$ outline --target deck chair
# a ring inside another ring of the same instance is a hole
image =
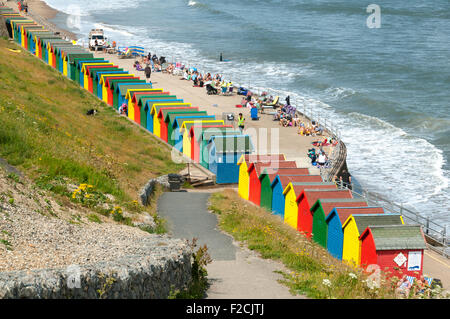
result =
[[[122,59],[129,58],[133,58],[132,50],[128,48],[126,48],[122,49],[121,51],[119,47],[118,54],[119,58]]]
[[[276,96],[273,102],[271,103],[263,103],[264,106],[274,107],[278,105],[277,104],[279,100],[279,96]]]
[[[406,276],[406,277],[411,284],[412,286],[414,282],[414,280],[417,279],[413,276]]]

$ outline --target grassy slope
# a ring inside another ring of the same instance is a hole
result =
[[[120,201],[129,201],[137,198],[138,190],[152,177],[181,170],[184,166],[172,162],[169,149],[163,144],[125,118],[120,116],[111,108],[75,83],[27,52],[15,53],[6,49],[19,47],[0,38],[0,156],[6,159],[10,164],[18,167],[40,185],[53,191],[63,193],[65,188],[62,183],[88,183],[94,185],[100,192],[112,194]],[[99,114],[95,116],[85,116],[86,111],[93,108],[99,109]]]
[[[277,216],[272,215],[262,208],[252,205],[240,198],[234,190],[228,190],[223,192],[212,194],[210,201],[210,209],[218,215],[220,228],[233,236],[236,240],[245,242],[250,249],[260,252],[262,257],[281,261],[291,272],[282,274],[285,279],[283,283],[290,287],[292,293],[304,294],[312,298],[336,298],[340,299],[351,298],[395,298],[390,281],[380,277],[380,288],[371,289],[366,282],[368,276],[359,269],[349,266],[334,258],[323,248],[282,222]]]

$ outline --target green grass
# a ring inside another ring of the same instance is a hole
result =
[[[101,219],[95,214],[92,214],[88,215],[88,220],[92,222],[98,223],[102,223]]]
[[[137,198],[139,190],[150,179],[163,174],[177,172],[184,168],[184,164],[177,164],[172,161],[169,148],[123,117],[119,116],[113,109],[43,62],[26,52],[16,53],[5,50],[6,47],[18,47],[0,38],[0,75],[1,79],[0,102],[0,156],[21,170],[41,187],[60,195],[68,195],[65,187],[67,183],[77,184],[86,183],[93,185],[99,192],[111,194],[120,202],[128,202]],[[86,111],[92,108],[100,110],[97,116],[85,116]],[[16,181],[15,176],[10,177]]]

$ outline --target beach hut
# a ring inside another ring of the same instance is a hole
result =
[[[24,17],[15,15],[11,16],[6,15],[5,18],[5,20],[7,28],[10,38],[11,38],[16,42],[18,43],[18,35],[14,28],[14,22],[23,21],[31,21]]]
[[[175,121],[176,121],[178,117],[187,116],[189,116],[189,113],[181,114],[177,114],[169,112],[167,116],[166,117],[165,122],[167,126],[167,132],[168,144],[175,146],[175,140],[176,136],[178,139],[179,135],[178,132],[177,132],[173,129],[178,125],[175,125]],[[188,111],[192,107],[182,107],[180,108],[172,109],[171,111],[175,112],[175,111],[183,113],[184,111]]]
[[[133,79],[134,80],[125,81],[115,80],[111,80],[111,87],[110,89],[112,93],[113,97],[113,106],[117,111],[119,108],[119,97],[120,91],[119,86],[120,84],[127,85],[133,85],[146,84],[145,80]]]
[[[29,31],[27,32],[29,47],[30,52],[31,52],[36,56],[42,59],[42,55],[40,52],[38,43],[38,39],[39,37],[48,36],[52,36],[53,32],[43,29],[45,30],[33,31],[35,30]]]
[[[115,77],[119,78],[121,77],[128,76],[135,77],[135,75],[123,70],[124,69],[116,67],[103,69],[101,68],[95,68],[91,69],[91,71],[89,75],[92,79],[93,83],[93,94],[102,100],[106,102],[107,98],[106,88],[104,88],[104,77],[108,76],[109,77]],[[105,97],[104,95],[105,92]]]
[[[145,83],[145,81],[144,80],[140,80],[139,77],[135,77],[125,76],[124,77],[114,78],[109,78],[105,79],[106,85],[107,86],[106,91],[107,89],[108,102],[107,102],[110,106],[114,107],[114,92],[115,84],[120,83],[129,83],[127,84],[134,83]]]
[[[101,99],[106,103],[111,106],[113,105],[113,94],[110,90],[108,81],[114,79],[124,80],[128,80],[128,81],[138,78],[132,74],[122,74],[118,73],[120,74],[107,75],[109,74],[100,74],[100,79],[98,85],[98,90],[102,89],[101,90]],[[97,95],[100,97],[100,94]]]
[[[126,81],[138,80],[139,79],[138,77],[128,76],[122,76],[120,77],[106,77],[102,80],[106,83],[102,84],[104,85],[106,89],[106,93],[107,94],[103,93],[103,97],[106,97],[106,103],[111,106],[113,106],[113,93],[111,89],[113,80]]]
[[[305,170],[298,168],[297,173],[293,173],[288,175],[277,175],[273,180],[271,185],[272,193],[272,204],[271,209],[272,213],[279,216],[284,220],[285,209],[286,205],[285,199],[285,195],[284,191],[289,184],[293,182],[318,182],[323,180],[316,177],[319,175],[304,175]]]
[[[134,120],[134,107],[133,98],[134,94],[139,93],[164,92],[162,88],[153,88],[152,84],[146,84],[144,87],[144,84],[141,88],[137,89],[129,89],[127,93],[126,94],[125,98],[127,101],[127,103],[129,111],[129,117]],[[130,113],[132,113],[131,115],[130,117]]]
[[[248,169],[251,163],[256,162],[268,163],[277,161],[281,161],[285,160],[284,154],[274,154],[260,155],[253,154],[249,155],[244,155],[238,160],[237,164],[239,167],[239,175],[238,190],[238,194],[244,199],[248,200],[249,196],[249,178]]]
[[[356,214],[384,214],[384,209],[380,207],[335,207],[328,215],[326,219],[327,226],[327,249],[330,254],[337,259],[342,260],[343,240],[344,235],[342,226],[351,215]]]
[[[326,218],[335,207],[367,207],[367,201],[357,198],[341,198],[337,199],[318,199],[311,209],[311,213],[313,217],[312,228],[312,239],[317,243],[323,247],[327,249],[327,233],[328,229],[326,221]]]
[[[180,102],[184,102],[183,101],[182,99],[177,99],[176,95],[172,95],[167,91],[163,92],[137,92],[133,94],[132,99],[132,105],[133,103],[135,109],[135,113],[145,114],[144,118],[147,118],[147,114],[151,111],[149,109],[147,112],[146,108],[145,103],[148,99],[156,101],[157,100],[165,101],[169,101],[176,100]]]
[[[225,121],[221,120],[216,120],[214,115],[188,115],[176,116],[173,129],[174,141],[174,147],[181,152],[190,159],[191,142],[189,139],[189,130],[192,125],[223,125]]]
[[[87,77],[88,78],[90,83],[92,83],[92,93],[97,96],[98,96],[98,83],[100,79],[100,75],[103,73],[107,72],[111,72],[111,74],[116,74],[116,72],[126,73],[123,69],[119,69],[117,65],[111,64],[113,65],[96,65],[86,66],[84,72]],[[98,77],[96,76],[99,75]]]
[[[175,116],[197,116],[201,115],[202,116],[206,116],[208,112],[204,111],[199,111],[198,107],[189,107],[187,108],[161,108],[158,114],[158,118],[160,122],[160,138],[166,142],[168,143],[168,128],[167,123],[165,119],[169,118],[168,114],[172,114]]]
[[[115,78],[118,79],[125,79],[129,80],[136,77],[134,74],[131,74],[125,71],[115,71],[109,72],[101,71],[97,71],[97,73],[95,76],[97,82],[98,80],[97,89],[97,96],[105,102],[107,102],[110,98],[112,101],[112,93],[108,94],[108,89],[106,84],[106,80]]]
[[[43,36],[39,36],[37,39],[37,44],[36,42],[37,48],[37,49],[39,52],[39,58],[40,58],[46,63],[48,63],[49,62],[48,51],[45,43],[44,42],[48,39],[53,39],[60,40],[60,38],[55,35],[45,35]]]
[[[80,82],[82,82],[82,87],[91,92],[92,92],[93,88],[92,78],[90,82],[90,78],[88,75],[88,69],[94,67],[100,67],[111,66],[111,67],[115,64],[107,62],[102,62],[98,61],[100,62],[86,63],[82,63],[82,68],[80,74]]]
[[[235,135],[241,135],[240,130],[234,130],[232,125],[208,125],[204,126],[195,126],[191,127],[190,131],[191,147],[191,158],[195,163],[200,163],[203,167],[208,168],[208,155],[207,144],[212,136]]]
[[[114,96],[114,100],[117,100],[117,109],[124,104],[128,105],[128,101],[126,97],[128,90],[136,90],[131,92],[133,93],[139,91],[140,88],[145,89],[150,89],[151,87],[148,83],[142,82],[138,82],[140,83],[133,83],[129,84],[121,83],[117,84],[116,91],[115,89],[114,94],[117,96]]]
[[[94,62],[101,63],[108,63],[108,61],[106,61],[102,58],[85,58],[87,59],[79,58],[81,59],[76,59],[74,62],[76,67],[75,70],[75,76],[76,80],[75,81],[80,84],[81,87],[84,87],[84,76],[81,71],[85,63],[96,63]]]
[[[79,83],[79,77],[78,80],[76,76],[77,72],[77,67],[78,61],[85,60],[90,58],[92,59],[93,58],[93,54],[92,53],[84,52],[85,53],[68,52],[65,56],[64,58],[67,63],[68,67],[67,66],[68,72],[68,77],[77,83]]]
[[[47,51],[48,63],[51,66],[56,69],[57,69],[58,65],[58,60],[56,54],[56,45],[67,45],[71,44],[69,42],[62,39],[45,39],[44,42],[45,47]]]
[[[424,251],[427,247],[425,238],[420,225],[387,225],[377,226],[371,225],[366,228],[361,235],[359,239],[361,244],[361,267],[366,268],[370,265],[374,264],[379,266],[389,276],[396,276],[401,279],[404,274],[414,277],[419,278],[423,273],[423,261]]]
[[[318,199],[336,198],[353,198],[352,194],[350,190],[324,189],[304,189],[300,194],[297,199],[298,211],[298,230],[304,233],[310,239],[312,235],[312,224],[313,220],[310,208],[315,204]]]
[[[355,214],[350,216],[343,225],[343,247],[342,260],[352,265],[359,266],[360,262],[361,243],[359,238],[368,226],[389,225],[400,225],[404,224],[402,216],[399,214],[388,214]]]
[[[231,135],[232,136],[212,136],[208,144],[209,156],[209,170],[216,175],[216,184],[237,183],[239,178],[239,168],[236,164],[240,157],[245,154],[250,154],[254,149],[249,135],[239,135],[235,136]]]
[[[159,102],[155,103],[151,103],[152,105],[150,111],[150,116],[153,121],[153,125],[152,130],[153,134],[159,137],[160,137],[161,132],[160,127],[160,123],[158,120],[157,115],[159,112],[161,108],[168,108],[187,107],[191,107],[191,103],[182,103],[162,102]],[[177,127],[172,127],[173,130],[178,129],[181,127],[179,126],[175,126]]]
[[[265,169],[259,174],[259,178],[261,187],[261,191],[260,206],[265,208],[269,211],[272,211],[272,188],[271,186],[273,181],[277,175],[283,176],[287,176],[292,175],[298,176],[298,170],[295,168],[277,168],[273,167],[269,169],[271,170]],[[323,179],[318,175],[304,175],[305,177],[304,181],[315,182],[319,182]]]
[[[119,76],[126,75],[135,76],[130,74],[122,69],[117,67],[117,65],[113,65],[104,67],[100,66],[91,66],[87,67],[86,73],[89,81],[89,90],[96,96],[102,100],[103,92],[102,87],[99,83],[101,80],[101,76],[104,75]]]
[[[141,114],[145,114],[146,122],[146,127],[149,132],[153,133],[153,118],[150,114],[154,104],[163,103],[184,103],[183,99],[179,99],[174,95],[169,95],[169,92],[162,92],[158,96],[155,92],[155,95],[151,97],[148,94],[138,98],[137,104],[140,109]],[[179,108],[178,106],[174,106],[173,109]],[[159,112],[160,107],[157,111]],[[189,108],[188,106],[184,108]],[[184,107],[179,107],[182,108]]]
[[[259,178],[260,175],[264,169],[268,169],[269,171],[273,171],[273,169],[282,168],[297,168],[297,165],[295,161],[277,161],[279,162],[267,163],[260,163],[262,162],[250,163],[248,168],[249,188],[249,196],[248,200],[259,206],[260,205],[261,191],[261,184]],[[309,174],[309,170],[306,168],[297,170],[298,174]]]
[[[145,99],[145,109],[147,113],[147,129],[152,133],[154,133],[154,126],[155,120],[153,115],[152,110],[158,115],[160,108],[183,109],[190,108],[190,105],[184,105],[183,100],[175,98],[168,99],[164,98],[155,100],[151,100]],[[162,103],[170,105],[158,105]],[[171,129],[169,126],[168,128],[169,132]],[[168,136],[170,140],[170,135],[168,135]],[[155,107],[153,106],[159,104]]]
[[[297,230],[299,229],[298,220],[298,206],[297,199],[301,192],[305,189],[336,189],[335,183],[331,182],[326,182],[316,181],[318,182],[306,181],[309,180],[314,180],[312,176],[316,177],[319,175],[307,175],[301,176],[301,175],[289,180],[295,180],[288,183],[283,192],[285,204],[284,215],[284,222],[289,225],[293,228]],[[284,175],[277,175],[281,178]],[[273,196],[270,191],[270,196]],[[264,198],[261,196],[261,200]],[[272,201],[270,199],[270,204]]]
[[[169,95],[169,92],[136,92],[132,100],[134,99],[133,103],[135,110],[135,117],[136,121],[139,117],[139,114],[143,114],[145,119],[146,123],[145,127],[147,128],[148,118],[151,112],[151,108],[152,108],[154,104],[161,103],[184,103],[183,99],[179,99],[174,95]],[[153,122],[151,125],[153,131]],[[157,120],[159,121],[159,117]]]
[[[118,102],[118,107],[119,107],[124,104],[128,105],[128,110],[132,109],[128,103],[128,98],[132,97],[132,93],[133,94],[140,91],[145,92],[163,92],[163,90],[161,89],[153,89],[151,85],[147,83],[145,83],[123,84],[119,83],[116,92],[117,92]]]
[[[182,125],[182,129],[179,131],[183,133],[182,134],[183,146],[182,151],[184,155],[190,158],[192,157],[191,150],[192,150],[191,129],[191,128],[196,127],[200,129],[203,127],[214,125],[224,125],[224,121],[222,120],[215,120],[215,117],[211,120],[203,121],[199,121],[195,119],[192,120],[194,121],[185,121]],[[191,116],[191,114],[188,115]],[[240,135],[242,134],[237,134]]]
[[[81,47],[81,51],[78,47],[74,47],[72,48],[64,48],[60,50],[60,53],[62,58],[63,70],[63,74],[69,78],[73,80],[74,80],[75,74],[74,65],[71,65],[71,60],[72,60],[76,57],[80,58],[83,57],[87,58],[92,55],[88,53],[83,49]],[[72,71],[73,75],[70,75]]]

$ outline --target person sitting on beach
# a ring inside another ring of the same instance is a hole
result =
[[[221,86],[222,95],[225,95],[227,91],[227,83],[224,81],[222,81]]]
[[[165,72],[166,72],[170,74],[173,74],[174,66],[174,65],[175,64],[172,63],[168,64],[168,65],[165,70],[162,71]]]
[[[327,161],[327,157],[325,153],[325,152],[321,151],[317,159],[317,163],[320,168],[324,167]]]
[[[320,135],[322,135],[323,131],[323,129],[318,123],[314,126],[314,130],[315,134]]]
[[[302,136],[306,134],[306,130],[304,125],[302,122],[299,126],[298,134],[302,135]]]
[[[273,121],[279,121],[281,118],[281,110],[279,110],[274,114],[274,118]]]
[[[230,95],[234,95],[233,94],[234,87],[232,82],[230,80],[227,85],[228,94]]]
[[[197,71],[193,72],[193,73],[191,77],[191,79],[194,83],[195,85],[196,81],[196,80],[198,76],[198,72]]]
[[[411,284],[406,275],[404,275],[401,280],[397,283],[397,287],[395,291],[398,297],[399,296],[406,298],[410,295],[409,294],[411,288]]]
[[[212,81],[212,78],[210,73],[206,73],[208,74],[206,75],[204,80],[205,82]]]

